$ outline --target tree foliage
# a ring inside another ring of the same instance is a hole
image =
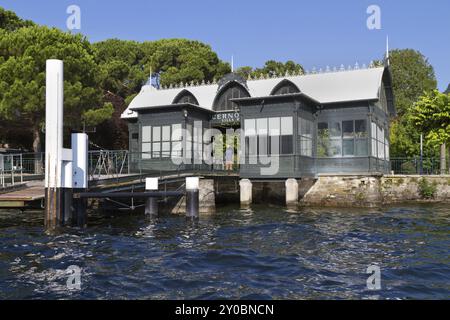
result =
[[[131,95],[135,95],[150,75],[158,73],[161,77],[161,85],[167,86],[171,84],[207,81],[211,81],[215,78],[219,78],[230,71],[229,65],[221,61],[211,47],[200,42],[183,39],[165,39],[156,41],[139,43],[132,41],[126,41],[115,39],[112,39],[93,44],[98,52],[98,59],[101,70],[101,82],[104,89],[115,93],[128,100]]]
[[[441,93],[437,90],[432,91],[427,93],[420,98],[414,105],[409,115],[409,120],[416,129],[426,135],[426,140],[428,144],[434,147],[439,146],[443,144],[450,143],[450,94]]]
[[[0,7],[0,29],[1,29],[9,31],[14,31],[20,28],[25,27],[29,27],[35,25],[32,21],[20,19],[14,12],[6,10]]]
[[[390,51],[390,61],[393,78],[393,88],[396,100],[396,105],[398,113],[400,116],[404,114],[410,109],[423,93],[436,89],[437,85],[434,69],[426,57],[418,51],[411,49],[404,49],[402,50],[394,50]]]
[[[246,66],[240,68],[235,71],[246,79],[250,76],[254,78],[258,78],[262,76],[271,76],[269,77],[283,75],[287,73],[292,74],[296,74],[300,72],[304,72],[303,67],[299,64],[295,62],[290,60],[284,63],[283,62],[279,62],[272,60],[268,60],[262,68],[258,68],[254,69],[252,67]]]
[[[5,120],[18,122],[22,123],[25,130],[30,130],[33,134],[34,139],[33,146],[36,152],[40,150],[40,137],[38,133],[45,121],[45,72],[47,59],[59,59],[64,60],[64,108],[66,125],[77,128],[81,127],[80,119],[87,119],[87,115],[93,115],[97,112],[95,119],[100,122],[111,116],[109,106],[102,108],[102,95],[98,88],[98,69],[95,59],[95,54],[89,42],[82,35],[74,35],[55,29],[39,26],[21,28],[13,32],[0,29],[0,117]]]
[[[398,115],[391,123],[391,157],[412,157],[420,154],[420,133],[415,126],[413,126],[409,120],[409,114],[415,104],[424,93],[435,89],[437,84],[433,68],[428,61],[420,52],[410,49],[390,50],[390,64],[393,80],[393,87]],[[427,146],[424,150],[425,155],[432,157],[436,155],[434,148]]]

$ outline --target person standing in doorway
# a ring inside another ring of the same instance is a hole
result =
[[[231,171],[233,170],[234,158],[234,149],[231,145],[227,145],[227,148],[225,154],[225,167],[226,171]]]

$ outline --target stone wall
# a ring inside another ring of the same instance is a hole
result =
[[[380,191],[380,176],[346,175],[320,175],[317,181],[306,193],[300,201],[302,205],[312,206],[339,207],[375,207],[382,204],[382,199]]]
[[[384,176],[376,175],[372,176],[358,175],[320,175],[313,186],[308,190],[300,201],[301,205],[312,206],[341,207],[375,207],[385,204],[389,204],[403,202],[450,202],[450,176],[427,176],[423,177],[419,176],[391,175]],[[421,181],[426,181],[425,183],[428,187],[428,193],[424,192],[424,188]]]
[[[392,203],[411,201],[446,202],[450,202],[450,175],[440,176],[429,176],[395,175],[386,175],[381,178],[381,191],[383,198],[383,202],[387,204]],[[434,196],[430,198],[426,198],[420,185],[423,179],[430,186],[432,191],[435,191]]]
[[[215,204],[215,200],[214,179],[200,179],[199,186],[199,212],[200,216],[203,215],[209,215],[215,213],[216,208]],[[186,213],[186,198],[187,197],[183,196],[171,211],[172,214],[176,214],[180,215]]]

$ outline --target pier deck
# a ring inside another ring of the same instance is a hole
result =
[[[20,185],[10,190],[6,190],[0,194],[0,208],[24,208],[32,204],[40,203],[44,201],[45,197],[45,190],[42,182],[34,182],[32,183]]]
[[[206,178],[214,178],[221,177],[238,178],[238,173],[214,172],[190,172],[169,172],[161,174],[125,174],[117,176],[101,176],[96,179],[89,182],[90,185],[89,192],[123,192],[135,190],[137,188],[143,188],[145,184],[145,177],[159,177],[161,183],[168,183],[180,180],[182,181],[189,176],[200,176]],[[32,181],[27,183],[21,184],[9,189],[0,190],[0,208],[18,208],[41,207],[44,205],[45,194],[44,181]]]

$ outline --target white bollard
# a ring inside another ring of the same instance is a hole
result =
[[[154,197],[149,197],[146,202],[145,210],[145,214],[148,215],[153,216],[157,216],[158,214],[158,199]],[[159,187],[159,179],[157,178],[146,178],[145,187],[146,191],[158,191]]]
[[[199,215],[199,189],[200,179],[197,177],[188,177],[190,178],[186,178],[186,217],[192,219],[198,219]]]
[[[247,206],[252,204],[252,184],[250,180],[248,179],[242,179],[239,184],[240,184],[240,199],[241,205]]]
[[[298,183],[296,179],[288,179],[285,184],[286,188],[286,205],[289,206],[294,206],[298,204],[299,194],[299,187]]]

